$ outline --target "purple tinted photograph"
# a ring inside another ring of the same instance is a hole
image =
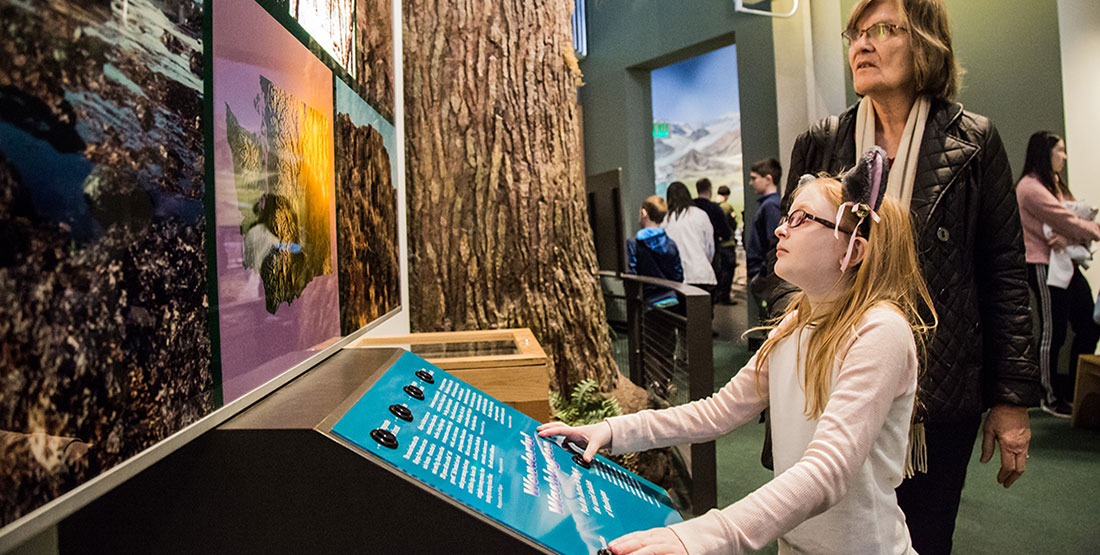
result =
[[[340,338],[338,295],[334,170],[332,72],[261,7],[253,2],[218,2],[213,6],[213,86],[216,246],[223,397],[227,403],[260,386]]]

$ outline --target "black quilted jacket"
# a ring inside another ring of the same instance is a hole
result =
[[[926,124],[910,208],[919,260],[939,318],[939,325],[927,346],[921,382],[922,421],[945,424],[971,418],[996,404],[1032,406],[1039,402],[1041,386],[1032,348],[1032,329],[1023,241],[1017,203],[1006,152],[994,125],[985,117],[962,110],[962,106],[934,100]],[[856,104],[840,116],[824,119],[798,138],[793,151],[783,207],[789,206],[791,194],[801,174],[825,171],[836,173],[854,165]],[[785,305],[794,289],[788,284],[776,284],[768,301],[773,311]]]

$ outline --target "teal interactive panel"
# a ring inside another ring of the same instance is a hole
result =
[[[588,465],[575,453],[580,449],[536,436],[537,421],[480,391],[411,353],[405,353],[376,381],[332,427],[332,432],[385,461],[400,471],[551,550],[571,554],[596,553],[610,541],[629,532],[672,524],[681,521],[664,490],[599,455]]]

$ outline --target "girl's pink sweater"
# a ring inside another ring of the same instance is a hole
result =
[[[839,352],[829,398],[822,416],[807,419],[798,357],[805,354],[810,331],[801,330],[777,344],[757,378],[755,355],[726,386],[709,398],[665,410],[644,412],[610,419],[613,453],[708,441],[756,418],[765,407],[772,406],[775,478],[731,506],[671,526],[690,554],[746,552],[779,538],[780,553],[911,553],[910,537],[893,490],[902,479],[917,378],[916,349],[910,325],[895,309],[879,306],[869,312]],[[790,315],[780,326],[794,322]]]

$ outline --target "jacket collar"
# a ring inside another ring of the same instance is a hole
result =
[[[654,227],[650,228],[640,228],[636,234],[636,239],[639,241],[644,241],[651,238],[659,235],[663,235],[666,233],[665,230],[659,227]]]
[[[962,171],[980,150],[979,146],[964,139],[958,131],[958,125],[963,115],[963,106],[958,103],[951,103],[941,100],[934,100],[929,113],[922,142],[910,212],[922,228],[931,216],[943,195],[958,181]],[[854,135],[854,127],[858,102],[839,117],[838,128],[839,136],[845,138],[833,149],[832,158],[828,164],[830,171],[838,173],[851,167],[856,159]]]
[[[959,131],[959,123],[963,115],[963,108],[961,104],[937,100],[933,103],[926,126],[917,167],[917,173],[910,210],[917,222],[922,225],[928,222],[943,196],[960,181],[964,169],[976,156],[980,150],[980,146],[965,139]]]
[[[757,204],[760,205],[764,204],[766,201],[770,201],[774,199],[777,200],[781,197],[778,192],[774,192],[758,196],[756,200]]]

